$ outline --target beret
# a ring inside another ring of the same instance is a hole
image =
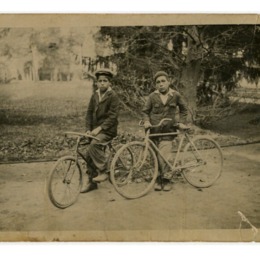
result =
[[[168,78],[169,76],[166,72],[162,71],[158,71],[154,76],[154,82],[158,77],[163,76],[164,76]]]
[[[111,78],[114,76],[114,72],[113,74],[112,70],[104,68],[102,69],[97,70],[95,73],[94,73],[96,77],[97,79],[97,77],[102,75],[107,76]]]

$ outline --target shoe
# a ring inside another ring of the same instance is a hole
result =
[[[104,173],[101,174],[91,180],[93,180],[93,182],[103,182],[107,180],[108,178],[108,174]]]
[[[154,190],[157,191],[161,191],[162,189],[162,185],[159,183],[155,183]]]
[[[86,193],[91,191],[94,190],[98,189],[98,187],[97,183],[89,182],[85,187],[81,189],[81,193]]]
[[[172,187],[172,186],[170,182],[166,182],[163,187],[163,191],[171,191]]]

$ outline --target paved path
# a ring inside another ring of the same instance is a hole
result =
[[[215,185],[201,191],[185,183],[176,183],[172,191],[168,192],[156,192],[152,191],[144,197],[136,200],[127,200],[116,193],[112,185],[108,182],[101,184],[98,190],[85,194],[81,194],[76,204],[64,210],[57,209],[48,200],[45,190],[45,179],[53,163],[32,163],[0,165],[0,240],[8,240],[11,231],[28,231],[32,233],[45,231],[50,232],[57,232],[61,231],[70,234],[68,239],[80,239],[77,235],[77,231],[94,235],[91,239],[110,239],[104,236],[103,230],[116,232],[131,231],[125,235],[120,236],[115,240],[132,240],[131,232],[141,232],[140,230],[151,232],[156,235],[145,239],[175,240],[173,234],[177,233],[185,240],[194,237],[192,232],[186,237],[185,232],[192,230],[219,230],[220,235],[230,229],[238,230],[241,219],[236,212],[241,211],[255,227],[260,228],[260,144],[234,147],[230,147],[223,149],[225,159],[223,173],[221,177]],[[243,228],[250,228],[244,222]],[[213,240],[218,238],[215,232]],[[46,236],[40,239],[48,239]],[[250,232],[249,237],[253,238]],[[258,234],[256,239],[260,239]],[[109,232],[105,236],[109,236]]]

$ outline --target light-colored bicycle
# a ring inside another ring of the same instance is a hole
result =
[[[184,127],[176,132],[151,134],[149,128],[143,141],[134,141],[126,144],[117,151],[112,161],[110,171],[110,178],[117,192],[127,199],[134,199],[143,196],[151,190],[155,183],[158,173],[158,162],[157,157],[161,156],[169,168],[170,172],[163,173],[163,177],[170,180],[180,174],[193,186],[201,188],[205,188],[214,184],[221,175],[223,164],[223,157],[221,149],[217,142],[208,137],[198,136],[191,138],[188,127]],[[165,136],[178,136],[179,142],[176,152],[171,154],[176,158],[168,159],[162,154],[151,138],[156,137],[162,137]],[[169,121],[172,119],[164,119],[158,124],[150,127],[159,127],[163,125],[165,121]],[[131,150],[131,158],[129,152]]]

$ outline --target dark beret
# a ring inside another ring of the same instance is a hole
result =
[[[102,68],[104,69],[100,69],[98,70],[94,73],[96,77],[97,78],[102,75],[105,76],[110,77],[108,78],[113,78],[114,74],[110,69]]]
[[[162,71],[158,71],[154,76],[154,80],[155,82],[157,78],[161,76],[164,76],[168,78],[169,76],[166,72]]]

